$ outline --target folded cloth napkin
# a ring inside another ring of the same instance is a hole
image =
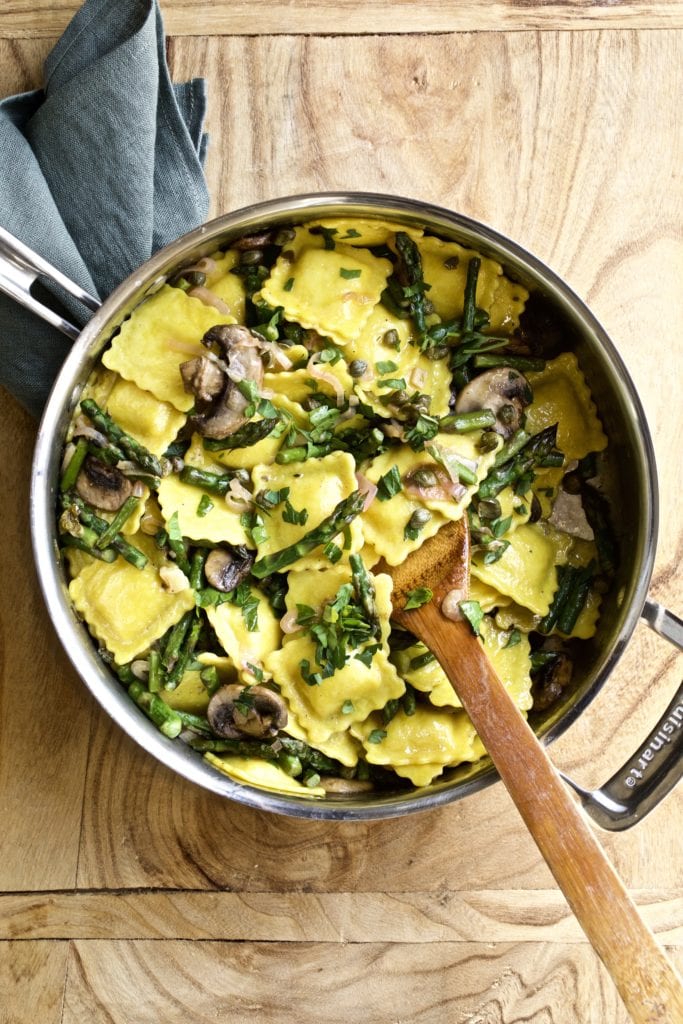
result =
[[[157,0],[86,0],[45,62],[45,89],[11,97],[0,103],[0,223],[90,293],[103,297],[159,248],[205,221],[209,196],[202,170],[208,137],[202,132],[207,96],[202,79],[172,85],[166,62],[163,26]],[[33,414],[39,414],[70,344],[67,338],[0,293],[0,380]],[[91,314],[68,296],[53,288],[72,321],[82,326]]]

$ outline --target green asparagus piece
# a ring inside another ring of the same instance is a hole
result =
[[[189,578],[190,574],[190,564],[185,545],[178,521],[178,512],[175,511],[168,522],[168,536],[167,543],[175,557],[176,563],[183,573]]]
[[[88,454],[88,441],[84,438],[80,438],[77,443],[68,464],[65,469],[60,482],[60,491],[63,493],[69,490],[73,487],[86,455]]]
[[[472,257],[468,264],[464,296],[464,304],[462,320],[463,334],[471,334],[474,330],[475,325],[476,303],[476,291],[479,272],[481,265],[481,261],[479,257]]]
[[[494,460],[494,467],[500,466],[510,461],[529,441],[532,435],[520,428],[503,446],[497,453]]]
[[[592,562],[586,569],[578,571],[574,577],[570,593],[564,606],[559,613],[557,620],[557,627],[563,634],[570,635],[578,618],[585,605],[594,576],[594,566]]]
[[[190,572],[189,576],[190,586],[195,590],[200,589],[202,582],[203,568],[209,553],[207,549],[202,548],[198,548],[194,551],[190,565]]]
[[[94,531],[84,527],[82,533],[78,536],[68,533],[63,534],[59,537],[63,547],[73,547],[83,551],[89,554],[96,559],[109,563],[114,562],[117,556],[117,552],[113,548],[109,547],[101,550],[96,547],[97,534]]]
[[[489,409],[484,409],[463,413],[454,413],[441,418],[438,429],[442,432],[460,434],[478,430],[484,430],[493,426],[496,422],[495,414]]]
[[[229,489],[230,483],[233,478],[232,474],[228,473],[222,474],[206,471],[190,466],[184,466],[179,475],[180,480],[185,483],[202,489],[218,496],[225,496]]]
[[[183,644],[180,650],[175,664],[169,673],[164,683],[164,688],[167,690],[175,689],[181,680],[186,669],[189,660],[197,644],[202,626],[202,620],[198,614],[191,612],[194,617]]]
[[[581,492],[582,505],[588,521],[594,533],[598,556],[598,563],[601,572],[608,576],[614,575],[618,558],[617,546],[610,520],[608,503],[601,493],[589,483],[582,483]]]
[[[205,450],[213,452],[249,447],[258,443],[271,433],[279,421],[279,417],[268,417],[261,420],[249,422],[227,437],[223,439],[204,438],[203,445]]]
[[[119,534],[125,524],[139,506],[140,499],[131,495],[124,503],[114,516],[106,529],[99,537],[96,543],[97,548],[103,549],[108,546],[116,535]]]
[[[192,730],[208,736],[213,736],[212,731],[206,718],[187,712],[176,709],[176,712],[180,717],[185,727]]]
[[[151,693],[156,693],[160,691],[161,687],[161,659],[158,650],[152,650],[149,655],[148,662],[148,688]]]
[[[194,611],[190,610],[184,614],[171,630],[161,658],[161,664],[166,672],[170,672],[177,662],[180,650],[184,641],[194,615]]]
[[[562,458],[561,453],[557,453],[555,448],[557,428],[556,424],[532,436],[514,456],[501,464],[495,464],[479,488],[478,497],[485,500],[493,498],[507,486],[513,485],[529,474],[533,475],[534,468],[545,464],[549,458]]]
[[[266,555],[257,561],[252,568],[252,574],[256,579],[261,579],[275,572],[280,572],[299,558],[331,540],[356,518],[363,508],[366,496],[356,489],[351,495],[339,502],[331,514],[324,519],[319,525],[307,533],[296,543],[271,554]]]
[[[65,509],[72,507],[77,510],[79,518],[83,525],[92,528],[98,536],[102,534],[109,528],[109,523],[97,516],[91,508],[76,495],[71,492],[62,498],[62,504]],[[125,560],[139,569],[143,569],[146,565],[148,560],[144,553],[126,541],[121,535],[117,534],[110,542],[110,546],[116,550]]]
[[[92,399],[86,399],[80,403],[82,411],[88,416],[95,426],[107,436],[112,443],[120,447],[129,459],[137,464],[147,472],[159,477],[163,476],[165,468],[160,460],[134,438],[123,431],[105,411]]]
[[[135,702],[148,716],[165,736],[172,739],[177,737],[183,729],[183,723],[181,717],[160,698],[155,694],[145,690],[140,682],[136,681],[129,685],[128,693]]]
[[[542,371],[545,366],[545,360],[537,358],[518,356],[511,356],[503,354],[498,355],[488,354],[482,354],[474,357],[473,364],[476,369],[493,368],[501,366],[510,367],[523,373],[528,372],[535,372]]]
[[[375,603],[375,591],[360,554],[351,554],[349,560],[352,576],[352,581],[357,599],[365,612],[368,620],[372,625],[372,635],[375,639],[379,639],[381,635],[381,627]]]
[[[408,280],[408,286],[403,288],[403,296],[408,299],[410,314],[420,337],[424,337],[427,329],[425,303],[426,305],[426,289],[424,280],[421,255],[415,242],[405,232],[397,231],[395,237],[396,248],[402,260]]]
[[[215,666],[208,666],[200,671],[200,679],[206,689],[209,696],[212,696],[221,685],[217,670]]]

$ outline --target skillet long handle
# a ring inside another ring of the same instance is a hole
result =
[[[611,975],[635,1024],[676,1024],[683,1021],[683,983],[666,954],[642,918],[590,828],[586,816],[567,789],[543,748],[491,667],[483,649],[465,622],[452,622],[444,618],[433,602],[411,613],[411,626],[429,645],[449,677],[519,811],[582,928]]]
[[[0,291],[73,339],[78,337],[80,329],[43,303],[31,293],[31,287],[40,274],[58,285],[92,311],[96,311],[101,304],[99,300],[91,295],[71,280],[58,269],[5,229],[0,226]]]

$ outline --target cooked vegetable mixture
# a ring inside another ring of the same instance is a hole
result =
[[[331,218],[241,238],[226,249],[185,268],[138,307],[113,338],[83,393],[64,449],[59,527],[74,606],[132,699],[166,736],[186,743],[231,778],[272,791],[318,798],[429,784],[451,766],[480,759],[485,752],[443,671],[427,647],[392,623],[392,581],[385,568],[397,565],[448,522],[468,515],[472,549],[470,598],[459,606],[521,710],[552,705],[570,681],[573,645],[592,636],[616,557],[604,499],[596,485],[596,455],[608,444],[574,353],[548,349],[527,292],[492,260],[416,228],[370,218]],[[417,588],[408,598],[414,608],[431,596]]]

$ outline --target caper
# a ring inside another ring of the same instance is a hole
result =
[[[436,361],[446,357],[449,353],[449,348],[445,345],[433,345],[424,352],[429,360]]]
[[[240,254],[240,265],[244,266],[248,266],[260,264],[263,259],[263,251],[259,249],[254,249],[250,250],[246,250]]]
[[[410,399],[404,390],[394,390],[389,392],[388,399],[389,403],[397,407],[401,407],[410,403]]]
[[[444,268],[449,269],[456,269],[459,265],[460,261],[459,256],[455,255],[450,257],[443,261]]]
[[[203,287],[206,283],[206,274],[200,271],[194,270],[188,270],[186,271],[179,271],[177,275],[171,279],[170,283],[176,287],[182,287],[181,282],[186,282],[188,287]]]
[[[367,361],[360,359],[353,359],[349,365],[348,368],[351,377],[356,378],[362,377],[366,372],[368,368],[368,364]]]
[[[428,413],[431,403],[431,399],[429,395],[423,394],[418,394],[411,400],[413,405],[418,412]]]
[[[382,343],[387,346],[397,350],[400,348],[400,339],[398,333],[395,329],[388,329],[383,336]]]
[[[504,425],[511,425],[517,418],[517,412],[512,404],[505,404],[500,407],[497,415],[500,422]]]
[[[477,510],[479,517],[482,521],[492,521],[500,517],[501,513],[500,503],[495,499],[483,499],[478,503]]]
[[[295,237],[295,230],[290,228],[286,228],[278,231],[275,236],[274,243],[277,246],[283,246],[292,241]]]
[[[412,514],[408,523],[408,529],[415,530],[421,530],[432,518],[430,511],[424,508],[417,508]]]
[[[432,469],[426,468],[419,468],[412,473],[410,479],[416,486],[425,488],[437,486],[437,475]]]
[[[477,446],[481,452],[489,452],[494,450],[498,445],[498,434],[494,431],[484,431],[482,434]]]

